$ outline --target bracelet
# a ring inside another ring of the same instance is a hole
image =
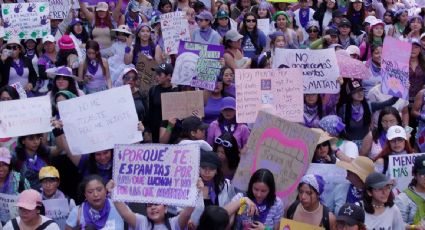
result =
[[[125,49],[125,53],[127,54],[131,52],[131,48],[127,46]]]
[[[52,131],[53,135],[56,137],[60,136],[60,135],[64,134],[64,132],[62,128],[54,128]]]

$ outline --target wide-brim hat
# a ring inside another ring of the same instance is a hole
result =
[[[61,66],[59,67],[51,68],[46,70],[46,73],[49,78],[53,79],[57,76],[61,76],[68,77],[75,79],[76,77],[77,76],[73,75],[72,70],[71,68],[65,66]]]
[[[317,145],[319,145],[327,141],[336,140],[337,138],[331,136],[326,132],[322,129],[318,128],[311,128],[311,130],[319,134],[320,134],[319,141],[318,139]]]
[[[12,38],[8,40],[6,46],[15,44],[20,46],[22,51],[23,49],[24,51],[24,46],[19,42],[21,41],[15,38]]]
[[[133,33],[129,30],[131,29],[126,25],[121,25],[116,29],[112,29],[113,32],[118,32],[127,34],[131,35]]]
[[[355,174],[364,182],[366,181],[367,176],[375,171],[373,162],[370,158],[362,156],[359,156],[350,162],[342,161],[337,161],[336,164],[337,166],[345,169]]]

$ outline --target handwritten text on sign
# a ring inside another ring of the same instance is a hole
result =
[[[239,189],[246,191],[251,175],[258,169],[263,168],[267,168],[275,175],[276,189],[276,194],[280,197],[287,197],[293,195],[302,177],[307,170],[312,158],[319,136],[320,135],[298,124],[287,121],[261,110],[258,114],[253,130],[249,138],[247,146],[247,153],[241,156],[241,160],[232,183]]]
[[[47,200],[43,200],[43,204],[45,208],[45,216],[52,219],[53,220],[59,225],[60,229],[65,229],[66,221],[68,217],[70,210],[69,203],[68,199],[49,199]]]
[[[0,138],[20,136],[38,133],[43,133],[51,131],[50,117],[52,113],[50,99],[47,95],[42,97],[37,97],[25,99],[0,102]]]
[[[191,116],[195,111],[200,117],[204,117],[204,110],[203,91],[188,91],[184,92],[179,92],[161,93],[162,119],[167,120],[174,118],[182,119]]]
[[[15,218],[17,214],[16,212],[17,210],[15,206],[18,196],[16,195],[11,195],[3,193],[0,193],[0,221],[2,222],[6,222],[13,218]]]
[[[409,64],[412,46],[410,43],[406,42],[387,36],[384,41],[381,64],[382,68],[381,72],[382,78],[382,89],[383,93],[405,99],[408,99],[409,87],[408,89],[409,81]],[[410,95],[411,97],[416,96],[414,95]],[[404,52],[400,52],[401,49]]]
[[[303,75],[304,93],[339,93],[340,90],[340,86],[336,79],[339,77],[339,70],[334,49],[313,50],[297,49],[276,49],[273,61],[273,68],[281,68],[284,66],[291,68],[298,68],[302,70]]]
[[[131,91],[129,85],[120,87],[64,101],[59,102],[59,112],[64,125],[64,131],[66,138],[73,154],[84,154],[113,148],[115,143],[121,143],[126,144],[135,143],[143,139],[141,132],[137,130],[138,120]]]
[[[389,157],[388,170],[391,179],[395,179],[397,183],[396,184],[396,188],[400,191],[402,191],[407,188],[413,177],[412,172],[412,168],[414,164],[415,158],[419,156],[425,154],[423,153],[418,153],[416,154],[412,154],[390,155]]]
[[[161,26],[162,34],[164,41],[164,48],[166,54],[177,54],[180,40],[190,41],[189,24],[184,11],[176,11],[178,12],[173,12],[160,15]]]
[[[235,84],[236,82],[236,102],[237,110],[236,118],[239,123],[254,123],[260,109],[264,109],[282,118],[295,122],[301,122],[303,119],[303,91],[302,74],[299,69],[236,69]]]
[[[49,34],[50,34],[49,4],[48,2],[38,2],[34,3],[20,3],[2,4],[2,15],[4,26],[5,31],[5,35],[4,39],[7,40],[14,38],[18,39],[41,38]]]
[[[115,149],[114,160],[113,178],[117,185],[113,192],[113,200],[144,203],[153,203],[182,206],[194,206],[197,195],[197,189],[196,185],[199,177],[199,165],[200,157],[199,146],[195,145],[172,145],[150,144],[145,144],[141,145],[116,145]]]

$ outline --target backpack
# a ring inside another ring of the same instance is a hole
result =
[[[53,220],[49,220],[45,222],[35,229],[36,230],[42,230],[44,229],[51,224],[55,222]],[[12,222],[13,228],[15,230],[20,230],[18,223],[16,218],[14,218],[13,220],[12,218]]]

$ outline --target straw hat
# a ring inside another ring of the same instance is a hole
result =
[[[357,175],[364,182],[369,174],[373,173],[375,171],[373,162],[370,158],[362,156],[360,156],[349,162],[342,161],[338,161],[337,160],[336,165],[349,171]]]

